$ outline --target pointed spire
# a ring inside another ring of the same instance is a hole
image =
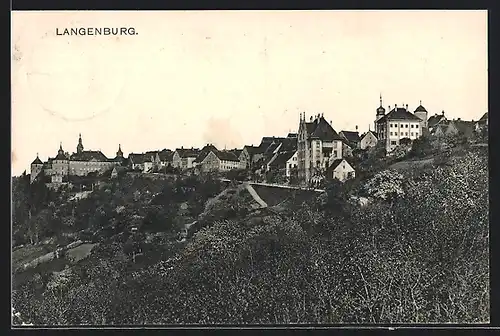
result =
[[[382,95],[380,92],[380,107],[384,106],[382,104]]]
[[[420,99],[419,104],[422,105],[422,100],[421,101]]]

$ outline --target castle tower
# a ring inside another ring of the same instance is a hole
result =
[[[83,152],[84,148],[82,142],[81,134],[79,134],[79,139],[77,147],[77,153],[80,154]]]
[[[422,102],[420,99],[420,105],[415,109],[414,114],[416,116],[422,120],[423,121],[419,124],[422,126],[420,126],[423,130],[425,129],[426,130],[428,126],[427,123],[428,117],[428,113],[426,109],[422,106]]]
[[[378,120],[384,116],[386,111],[384,107],[383,106],[382,100],[382,96],[380,93],[380,104],[376,111],[375,128],[374,127],[375,133],[377,133],[378,135],[379,132],[377,124]]]
[[[41,172],[43,169],[43,162],[39,159],[38,152],[36,158],[31,164],[30,177],[30,182],[32,183]]]

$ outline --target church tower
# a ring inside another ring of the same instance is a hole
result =
[[[60,144],[60,147],[58,151],[58,156],[64,156],[65,152],[64,154],[64,151],[62,147],[62,141]]]
[[[379,132],[377,124],[378,120],[384,116],[385,114],[385,109],[383,106],[382,100],[382,96],[380,93],[380,106],[377,108],[376,113],[375,127],[374,129],[376,134],[380,133]]]
[[[79,134],[79,139],[77,147],[77,154],[81,154],[83,152],[84,148],[82,142],[81,134]]]
[[[116,153],[116,157],[119,158],[123,158],[123,153],[121,149],[121,145],[119,143],[119,147],[117,152]]]

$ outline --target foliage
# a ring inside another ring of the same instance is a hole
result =
[[[225,177],[230,180],[243,181],[244,181],[248,180],[249,172],[247,169],[234,169],[225,173]]]
[[[362,195],[376,198],[389,201],[393,200],[403,195],[404,191],[403,186],[404,176],[396,171],[392,170],[385,170],[378,173],[372,178],[365,183],[362,188]]]
[[[152,247],[145,243],[147,234],[120,235],[108,243],[95,247],[88,258],[65,271],[52,276],[38,275],[17,286],[13,294],[14,307],[21,311],[23,319],[34,324],[91,324],[282,323],[480,323],[489,321],[489,283],[488,176],[487,155],[469,152],[459,158],[449,157],[448,164],[431,170],[417,171],[407,178],[392,170],[381,171],[368,180],[353,181],[351,185],[332,182],[327,186],[325,195],[302,202],[290,202],[290,211],[282,214],[270,208],[251,213],[243,197],[237,191],[217,200],[205,218],[205,226],[183,245],[165,241]],[[195,189],[207,195],[217,192],[216,183],[204,190],[196,178],[148,186],[146,181],[129,181],[125,190],[112,185],[113,192],[95,195],[110,201],[110,209],[123,202],[114,199],[114,193],[127,200],[125,204],[134,214],[145,207],[145,216],[153,220],[164,203],[192,199]],[[374,200],[363,207],[348,202],[349,197],[359,190],[369,196]],[[148,264],[142,267],[128,254],[138,249],[145,251]],[[92,197],[81,201],[88,207],[98,205]],[[131,199],[136,190],[139,194],[137,206]],[[108,209],[95,207],[93,211],[107,213]],[[147,195],[151,187],[157,196]]]
[[[422,158],[431,155],[435,153],[435,149],[432,144],[431,139],[429,136],[423,136],[413,141],[412,147],[409,153],[409,157],[413,157]]]

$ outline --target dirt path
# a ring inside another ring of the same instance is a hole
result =
[[[258,204],[263,208],[267,208],[268,207],[267,203],[262,200],[262,199],[255,190],[249,183],[245,183],[245,187],[247,190]]]

